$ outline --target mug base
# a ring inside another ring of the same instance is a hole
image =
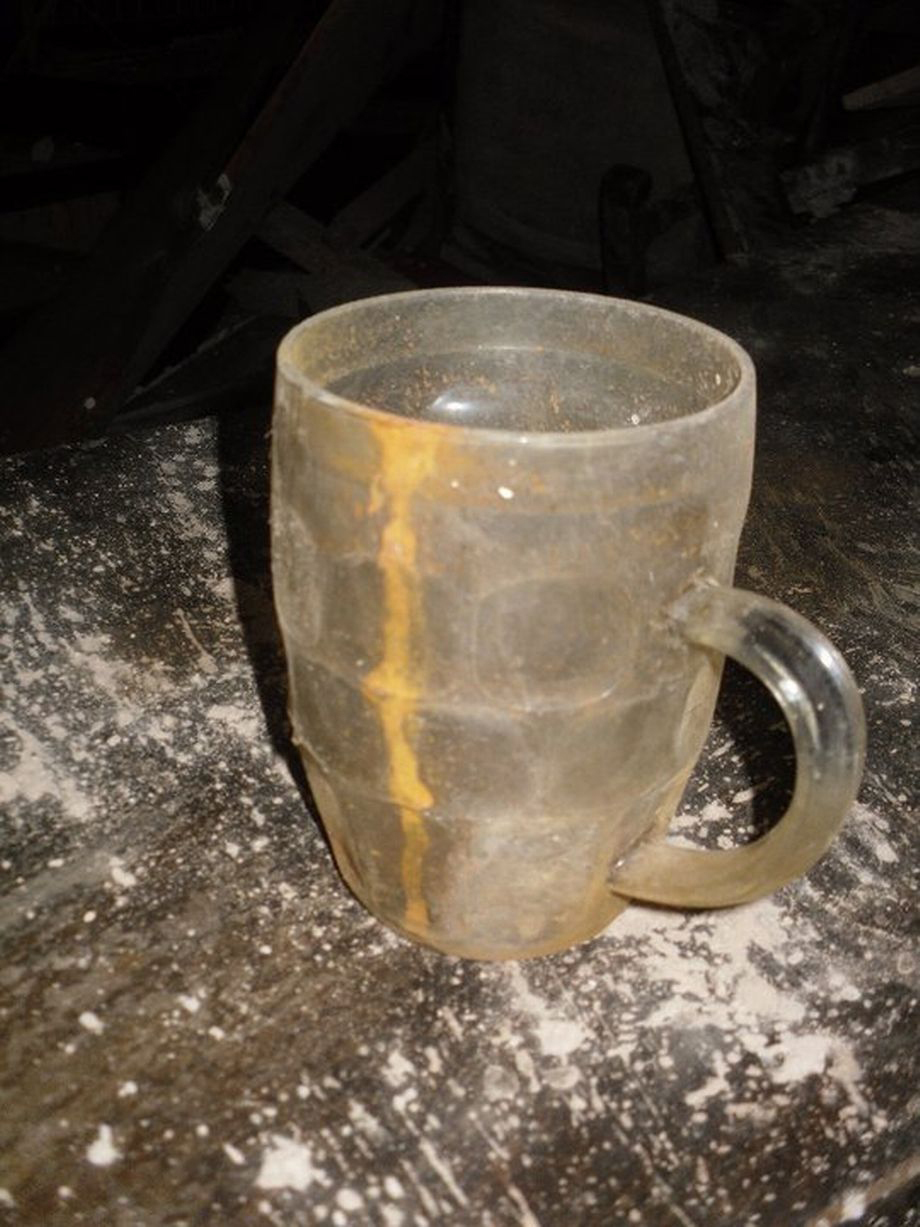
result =
[[[610,905],[602,917],[596,918],[582,929],[571,931],[544,941],[508,947],[492,947],[462,940],[454,941],[430,934],[422,934],[411,930],[390,919],[373,914],[375,918],[401,937],[445,955],[474,961],[497,962],[530,960],[558,953],[584,943],[598,936],[629,906],[630,899],[610,896]]]

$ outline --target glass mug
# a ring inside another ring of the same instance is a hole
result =
[[[841,656],[815,628],[780,603],[729,587],[750,490],[755,422],[755,378],[751,361],[735,341],[697,322],[645,304],[574,292],[476,287],[408,292],[354,302],[312,317],[287,334],[278,352],[272,469],[273,584],[287,660],[293,733],[341,873],[368,910],[401,933],[444,952],[484,960],[548,954],[598,934],[631,898],[684,907],[724,906],[754,899],[805,871],[827,848],[856,794],[865,750],[859,693]],[[665,837],[710,726],[724,653],[735,657],[767,684],[790,722],[798,770],[791,807],[771,831],[751,845],[711,851],[672,846]]]

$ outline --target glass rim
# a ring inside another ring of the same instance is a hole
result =
[[[583,291],[537,287],[489,285],[421,288],[363,297],[319,311],[294,325],[279,342],[276,352],[276,374],[299,388],[312,401],[370,424],[442,433],[456,439],[506,444],[510,441],[551,448],[596,446],[600,443],[626,443],[649,439],[652,435],[677,428],[690,428],[753,403],[756,384],[754,362],[741,344],[720,330],[690,316],[645,302]],[[417,303],[422,299],[480,299],[484,297],[550,299],[618,310],[652,320],[664,318],[686,331],[714,342],[737,367],[738,378],[724,395],[692,411],[654,422],[622,424],[567,431],[525,430],[412,417],[340,395],[306,373],[292,357],[292,351],[305,333],[335,317],[345,318],[369,307],[398,307],[400,303]]]

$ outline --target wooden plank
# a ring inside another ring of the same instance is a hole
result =
[[[316,311],[358,298],[414,288],[416,284],[367,251],[329,242],[329,232],[316,220],[290,204],[282,203],[274,208],[261,223],[257,233],[260,238],[308,273],[297,286],[298,294],[310,311]]]
[[[290,320],[261,316],[238,318],[214,335],[182,362],[161,373],[155,380],[135,392],[109,428],[114,431],[134,430],[146,426],[193,419],[234,408],[249,397],[250,406],[263,394],[265,404],[269,402],[275,349],[290,325]]]
[[[20,333],[0,358],[0,383],[7,410],[0,426],[0,446],[8,451],[53,444],[101,432],[186,318],[253,231],[268,207],[280,198],[332,140],[339,129],[358,115],[388,71],[415,47],[399,38],[413,7],[413,0],[333,0],[246,131],[253,95],[264,97],[265,77],[291,43],[290,30],[275,24],[257,48],[250,39],[234,70],[188,130],[181,135],[104,238],[84,272],[64,294]]]
[[[861,186],[879,182],[920,168],[920,122],[908,121],[896,130],[874,138],[827,150],[820,158],[782,173],[781,179],[790,207],[794,213],[820,218],[828,216],[853,198]]]
[[[329,245],[326,239],[326,230],[321,223],[287,202],[280,202],[271,209],[260,222],[257,231],[257,236],[267,245],[307,272],[319,272],[337,265],[341,258]]]
[[[916,105],[920,100],[920,63],[914,67],[851,91],[843,96],[842,103],[845,110],[854,111],[891,107],[903,107]]]
[[[691,90],[686,80],[683,66],[673,40],[671,29],[663,8],[663,0],[646,0],[646,6],[688,153],[704,204],[708,221],[717,247],[724,258],[733,258],[744,254],[749,249],[749,241],[726,193]]]

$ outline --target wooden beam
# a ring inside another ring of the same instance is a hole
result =
[[[343,127],[358,115],[386,76],[414,44],[400,37],[412,14],[413,0],[333,0],[291,61],[291,31],[275,22],[256,44],[251,38],[227,78],[120,214],[79,277],[59,299],[33,318],[0,356],[0,381],[6,406],[0,424],[0,447],[9,451],[54,444],[101,432],[193,309],[251,234],[268,208],[279,200]],[[279,81],[250,124],[253,98],[265,98],[266,78]],[[277,64],[286,51],[288,68],[278,79]]]
[[[326,229],[321,223],[287,202],[280,202],[271,209],[260,222],[256,232],[259,239],[308,273],[321,272],[339,265],[340,257],[327,242]]]
[[[891,107],[904,107],[917,105],[920,100],[920,64],[914,67],[851,91],[843,96],[842,103],[845,110],[854,111]]]
[[[269,402],[275,349],[290,326],[289,320],[261,315],[240,318],[211,338],[176,366],[164,371],[151,383],[136,390],[109,428],[113,431],[127,431],[162,423],[190,420],[238,406],[248,395],[250,408],[261,392]]]
[[[920,122],[910,121],[880,136],[827,150],[819,159],[783,172],[781,178],[790,208],[796,214],[808,214],[818,219],[828,216],[854,197],[861,186],[883,181],[920,168]]]
[[[415,284],[369,252],[334,241],[330,228],[325,228],[316,220],[288,203],[281,203],[273,208],[262,221],[257,232],[260,239],[309,274],[298,286],[298,294],[310,311],[316,311],[359,298],[414,288]]]
[[[665,14],[663,0],[646,0],[646,7],[690,160],[716,246],[724,258],[729,259],[744,254],[750,245],[723,187],[714,156],[702,124],[695,99],[685,77],[684,68],[674,43],[670,26]]]

